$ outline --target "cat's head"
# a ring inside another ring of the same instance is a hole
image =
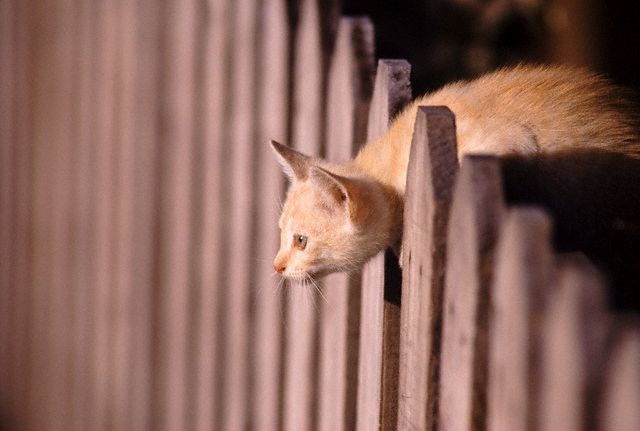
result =
[[[334,272],[357,270],[367,259],[386,246],[386,231],[389,217],[384,189],[372,180],[356,172],[351,165],[333,165],[318,159],[314,159],[272,140],[271,144],[285,173],[290,179],[290,185],[279,222],[281,242],[280,249],[274,261],[274,268],[285,277],[297,279],[313,276],[321,276]]]

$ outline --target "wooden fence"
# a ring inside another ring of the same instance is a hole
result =
[[[374,28],[367,18],[337,18],[337,1],[303,0],[290,11],[285,0],[91,1],[63,0],[26,1],[0,1],[0,428],[11,430],[394,430],[640,430],[640,326],[637,316],[615,314],[607,309],[603,280],[584,256],[554,254],[551,237],[554,221],[539,207],[510,204],[502,193],[512,179],[499,158],[472,155],[457,165],[454,115],[445,107],[423,107],[418,110],[407,181],[402,270],[392,252],[378,254],[356,275],[333,274],[321,282],[322,296],[299,286],[282,286],[270,266],[278,246],[277,218],[286,183],[267,145],[270,138],[289,143],[307,153],[339,161],[352,157],[362,143],[384,133],[390,121],[411,98],[409,63],[399,59],[374,62]]]

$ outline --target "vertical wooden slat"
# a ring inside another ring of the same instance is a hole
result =
[[[135,171],[133,199],[135,200],[135,207],[132,245],[135,264],[132,282],[134,286],[130,299],[134,303],[130,309],[131,335],[129,339],[131,356],[128,372],[130,395],[130,406],[128,422],[128,429],[149,429],[152,422],[152,385],[153,301],[156,285],[154,261],[156,257],[157,199],[157,173],[159,154],[158,112],[160,99],[158,94],[159,60],[159,35],[164,29],[159,26],[160,14],[156,2],[152,0],[136,1],[135,20],[134,25],[138,32],[137,36],[135,54],[137,72],[135,110],[135,143],[134,147]]]
[[[14,54],[16,71],[15,92],[15,151],[14,155],[15,181],[14,200],[15,204],[14,221],[14,239],[15,275],[14,282],[15,290],[14,309],[12,329],[11,369],[13,396],[9,407],[12,414],[13,422],[18,429],[25,429],[32,421],[30,414],[31,401],[30,396],[31,377],[32,323],[33,308],[31,302],[32,294],[31,290],[33,273],[32,254],[33,232],[31,228],[33,217],[32,204],[32,168],[33,164],[32,149],[32,129],[31,125],[32,111],[31,99],[32,83],[32,70],[29,65],[32,49],[30,28],[31,16],[29,12],[31,6],[23,2],[15,2],[15,33]]]
[[[275,276],[271,260],[279,248],[278,217],[278,201],[282,198],[284,181],[267,140],[274,139],[279,142],[287,142],[289,105],[289,37],[286,3],[281,0],[266,0],[257,12],[261,17],[259,31],[260,60],[257,69],[261,71],[258,82],[259,110],[257,121],[255,198],[258,211],[254,263],[253,293],[255,308],[255,314],[252,338],[252,356],[254,360],[252,376],[251,406],[253,417],[251,425],[254,429],[267,431],[280,429],[281,370],[282,352],[282,301],[276,291],[278,281]]]
[[[197,305],[196,348],[195,411],[194,428],[200,430],[212,429],[221,424],[221,414],[217,400],[221,392],[216,379],[223,372],[221,351],[219,345],[222,339],[219,326],[221,299],[224,287],[220,282],[220,275],[223,270],[222,261],[225,252],[221,238],[225,220],[223,212],[223,175],[230,175],[223,167],[223,152],[232,146],[225,140],[225,126],[228,121],[227,108],[229,104],[230,90],[228,85],[229,53],[231,3],[226,0],[207,1],[203,28],[201,34],[203,47],[201,66],[202,93],[200,101],[200,144],[202,153],[200,181],[201,217],[200,224],[201,234],[197,240],[199,265],[197,277],[198,295]]]
[[[15,147],[14,141],[15,133],[14,127],[16,104],[13,96],[17,78],[15,74],[16,69],[13,45],[15,41],[15,31],[14,24],[16,13],[14,2],[10,1],[2,1],[0,5],[0,422],[9,420],[10,401],[13,396],[13,382],[11,376],[11,365],[10,350],[16,347],[12,345],[11,332],[13,328],[14,300],[16,287],[13,283],[14,267],[12,253],[12,233],[14,226],[15,216],[13,195],[15,175],[13,164]]]
[[[190,312],[189,308],[191,276],[190,243],[191,237],[192,179],[194,140],[193,132],[195,59],[194,53],[196,6],[196,1],[171,1],[164,4],[164,25],[162,53],[162,91],[160,105],[162,128],[160,156],[160,208],[158,284],[155,321],[156,329],[156,379],[153,429],[186,429],[188,387],[187,382],[189,322]]]
[[[72,221],[70,192],[73,177],[72,164],[72,154],[75,149],[72,130],[73,120],[71,115],[73,103],[72,96],[75,83],[72,78],[74,69],[74,51],[77,40],[77,23],[73,16],[78,3],[73,0],[55,2],[62,19],[57,25],[57,31],[60,37],[60,45],[56,54],[61,62],[61,76],[55,78],[61,94],[51,100],[55,110],[61,112],[58,120],[59,138],[49,142],[54,150],[54,174],[52,187],[53,199],[52,216],[53,220],[52,249],[51,263],[52,267],[51,282],[52,295],[50,299],[52,310],[48,343],[53,347],[48,363],[52,373],[52,393],[49,407],[54,416],[49,424],[50,429],[70,430],[72,415],[72,393],[69,389],[72,385],[72,366],[69,353],[73,344],[69,314],[69,305],[75,292],[71,289],[71,261],[72,257],[70,244]]]
[[[305,292],[301,287],[294,285],[284,285],[287,290],[285,310],[285,365],[283,369],[283,428],[288,431],[316,429],[315,419],[317,410],[317,366],[314,361],[317,356],[318,342],[317,332],[318,326],[318,314],[311,301],[305,300]],[[295,47],[293,71],[292,120],[292,143],[294,147],[308,155],[321,156],[323,120],[322,116],[325,102],[325,91],[323,84],[325,77],[321,39],[320,17],[317,0],[302,0],[298,28],[294,43]]]
[[[402,252],[403,266],[398,413],[398,429],[433,429],[438,397],[437,376],[442,308],[442,292],[444,285],[447,227],[455,177],[458,169],[456,150],[455,120],[451,111],[443,107],[422,107],[418,109],[408,168],[405,204]]]
[[[93,163],[91,167],[95,180],[93,207],[95,236],[92,253],[95,259],[92,271],[92,295],[90,308],[92,312],[91,333],[89,348],[92,356],[91,403],[88,409],[90,427],[96,429],[107,427],[109,413],[108,409],[109,389],[111,379],[108,361],[110,348],[109,341],[111,288],[113,280],[113,247],[114,155],[116,101],[115,74],[117,70],[117,56],[119,49],[117,45],[117,10],[112,3],[96,2],[93,19],[96,29],[93,49],[96,53],[94,87],[92,91],[93,100],[99,100],[95,105],[93,122],[92,144],[95,150]]]
[[[137,200],[135,194],[135,175],[138,169],[134,152],[137,138],[135,134],[138,118],[135,106],[139,80],[137,75],[136,64],[137,49],[136,42],[138,27],[135,21],[135,5],[127,2],[118,2],[117,10],[120,27],[118,44],[119,48],[117,95],[118,99],[116,112],[118,128],[115,134],[114,149],[115,178],[114,211],[114,269],[112,289],[112,299],[109,312],[111,319],[109,367],[112,380],[108,406],[111,417],[108,425],[114,429],[127,429],[131,405],[129,368],[131,360],[130,349],[132,344],[130,338],[133,325],[133,304],[134,274],[137,269],[134,245],[134,221],[136,216],[134,206]]]
[[[354,429],[356,419],[358,343],[360,304],[360,274],[332,274],[326,278],[325,289],[326,302],[322,304],[320,359],[319,430],[331,430]],[[327,159],[334,161],[343,161],[353,158],[359,145],[365,142],[368,107],[372,92],[373,30],[371,22],[366,18],[342,18],[338,30],[334,55],[332,60],[329,79],[327,110]]]
[[[91,381],[91,329],[92,312],[90,308],[92,291],[91,270],[93,263],[93,231],[94,215],[93,211],[94,173],[92,164],[93,150],[92,132],[93,98],[92,89],[94,53],[92,49],[94,38],[94,2],[80,2],[76,11],[78,45],[75,52],[74,80],[74,105],[72,114],[74,119],[74,148],[72,196],[72,204],[74,213],[72,231],[72,265],[71,284],[73,288],[71,322],[73,378],[72,393],[73,420],[72,429],[84,429],[88,428],[90,394],[92,390]]]
[[[618,333],[605,367],[602,395],[598,412],[600,429],[610,431],[632,431],[640,429],[640,385],[640,325],[636,317],[634,322],[618,328]]]
[[[605,313],[605,292],[601,277],[586,259],[580,255],[563,257],[558,268],[558,281],[551,291],[548,303],[548,309],[542,330],[537,325],[529,329],[532,337],[538,336],[544,344],[530,347],[539,348],[530,351],[540,356],[541,364],[542,373],[531,372],[528,382],[523,380],[523,387],[536,387],[539,381],[540,399],[530,398],[530,404],[540,407],[529,410],[538,415],[537,421],[528,423],[542,430],[579,430],[596,429],[596,386],[600,378],[605,355],[605,338],[608,328],[608,319]],[[536,319],[535,315],[529,317]],[[533,236],[534,232],[528,234]]]
[[[224,145],[230,145],[230,157],[229,186],[232,191],[228,217],[229,222],[228,255],[224,288],[226,292],[225,305],[226,312],[224,356],[224,375],[222,425],[221,429],[232,430],[244,429],[248,425],[249,415],[248,394],[250,302],[252,264],[247,254],[254,241],[253,196],[255,129],[255,70],[256,22],[258,18],[255,13],[257,5],[256,0],[241,0],[234,3],[232,36],[234,41],[233,48],[230,117],[228,141]]]
[[[467,157],[463,160],[454,193],[447,242],[447,263],[443,309],[443,323],[440,371],[439,427],[449,430],[485,429],[487,349],[487,327],[488,307],[493,268],[493,253],[497,235],[497,228],[503,209],[502,187],[498,160],[490,157]]]
[[[518,208],[510,211],[500,231],[500,237],[496,252],[496,271],[495,282],[491,291],[491,311],[489,330],[489,367],[488,412],[487,425],[489,429],[527,430],[534,423],[535,415],[534,410],[536,391],[540,378],[540,355],[542,331],[542,320],[547,291],[552,280],[551,222],[544,212],[536,209]]]
[[[31,386],[32,400],[31,406],[35,425],[45,429],[65,429],[67,399],[64,363],[68,340],[65,322],[65,305],[68,234],[65,212],[67,208],[67,168],[69,152],[69,122],[71,83],[70,77],[71,61],[69,48],[72,43],[71,17],[70,10],[72,3],[68,1],[62,3],[33,5],[34,27],[38,29],[35,39],[33,64],[35,77],[33,137],[36,151],[34,203],[35,215],[35,239],[33,253],[35,268],[32,288],[34,313],[34,333],[31,363],[34,379]]]
[[[400,310],[398,305],[385,300],[385,291],[400,290],[400,285],[391,285],[391,280],[385,279],[385,252],[381,252],[363,267],[362,290],[358,384],[357,426],[358,430],[389,429],[394,427],[397,410],[398,348]],[[411,98],[410,75],[410,64],[403,60],[381,60],[378,64],[374,89],[368,119],[367,139],[372,140],[378,138],[387,131],[390,121]],[[398,333],[385,332],[385,327],[398,329]],[[387,388],[388,392],[383,391],[383,385]]]

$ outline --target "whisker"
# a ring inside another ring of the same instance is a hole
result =
[[[315,289],[323,300],[324,300],[325,304],[328,304],[328,301],[326,297],[323,293],[321,289],[318,285],[316,281],[310,274],[307,274],[309,281],[311,282]]]

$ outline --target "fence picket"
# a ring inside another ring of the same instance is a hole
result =
[[[491,289],[491,314],[489,318],[489,355],[487,409],[487,428],[494,429],[527,430],[534,423],[537,389],[540,379],[539,351],[541,347],[542,330],[541,324],[548,288],[551,281],[553,260],[550,244],[551,236],[551,223],[547,215],[538,209],[528,208],[515,208],[510,210],[500,230],[499,241],[496,249],[495,280]]]
[[[138,268],[135,262],[134,239],[135,204],[137,200],[135,194],[135,175],[139,168],[134,157],[137,143],[135,132],[137,126],[136,95],[140,77],[137,73],[137,31],[140,27],[135,24],[135,6],[124,3],[119,5],[119,62],[117,95],[118,99],[117,121],[118,127],[113,144],[115,148],[116,179],[114,201],[114,278],[112,286],[111,321],[111,345],[109,359],[110,372],[112,376],[111,391],[108,407],[111,417],[108,425],[116,429],[125,429],[129,427],[128,421],[131,405],[129,382],[130,376],[128,372],[131,360],[130,350],[131,344],[130,336],[133,325],[132,300],[134,288],[134,276]]]
[[[484,421],[486,398],[487,348],[487,314],[493,268],[493,251],[503,208],[502,188],[498,159],[486,156],[470,156],[463,159],[453,198],[447,242],[447,263],[443,310],[443,323],[440,369],[439,427],[450,430],[484,429]]]
[[[453,114],[445,107],[419,107],[417,114],[409,164],[405,202],[402,252],[403,266],[398,411],[398,429],[433,429],[437,403],[437,377],[442,299],[444,285],[447,227],[455,177],[458,169],[456,154],[455,121]]]
[[[32,195],[35,191],[33,185],[33,169],[34,163],[32,139],[32,75],[31,60],[33,51],[32,36],[30,31],[32,19],[29,6],[22,2],[16,2],[14,19],[15,29],[13,42],[16,80],[13,88],[15,93],[15,133],[14,138],[15,200],[13,250],[15,262],[13,285],[14,291],[11,346],[7,351],[11,357],[9,369],[12,385],[12,394],[10,402],[7,407],[10,424],[19,429],[27,428],[33,424],[32,404],[30,398],[32,377],[31,368],[31,355],[33,330],[32,281],[34,266],[32,255],[34,216],[32,205]]]
[[[360,275],[333,274],[325,278],[325,291],[326,301],[322,305],[320,357],[319,430],[353,429],[355,425],[357,386],[358,340],[360,305]],[[327,158],[332,161],[347,160],[354,156],[358,146],[365,141],[367,116],[372,89],[373,31],[371,22],[366,18],[341,18],[329,76],[327,122]]]
[[[281,297],[276,292],[278,281],[275,276],[271,259],[278,251],[280,239],[278,229],[279,208],[277,204],[283,195],[284,178],[268,143],[270,138],[280,142],[287,142],[289,98],[288,94],[289,66],[288,26],[285,3],[281,0],[269,0],[262,3],[263,10],[258,12],[262,17],[259,35],[261,58],[258,69],[263,71],[258,84],[260,99],[260,108],[256,143],[257,173],[256,199],[259,210],[257,222],[254,287],[255,308],[254,329],[252,346],[254,362],[252,375],[254,380],[251,405],[253,412],[252,426],[256,429],[268,431],[280,429],[280,411],[283,333]]]
[[[318,313],[312,302],[306,299],[304,290],[298,286],[286,284],[285,323],[285,360],[283,388],[283,429],[291,431],[316,429],[317,391]],[[322,85],[326,78],[325,58],[322,50],[320,14],[317,0],[303,0],[300,5],[299,25],[294,44],[293,86],[292,103],[292,145],[303,153],[313,156],[320,156],[322,151],[322,131],[324,123],[323,113],[325,108],[326,88]]]
[[[619,331],[605,367],[602,393],[598,412],[600,429],[611,431],[632,431],[640,429],[640,391],[640,327],[637,318],[629,323],[617,328]]]
[[[129,339],[130,359],[127,378],[129,383],[130,397],[129,417],[126,422],[128,429],[150,429],[152,420],[154,346],[153,342],[154,330],[154,309],[157,278],[158,271],[155,266],[157,254],[157,220],[160,149],[162,145],[159,141],[159,121],[157,113],[160,108],[160,99],[157,84],[161,72],[158,66],[160,62],[159,46],[160,32],[160,12],[155,1],[151,0],[135,2],[134,23],[137,29],[136,38],[135,67],[137,76],[134,112],[135,124],[133,157],[135,169],[133,181],[133,199],[135,200],[131,244],[135,258],[135,267],[131,282],[134,286],[129,299],[136,305],[129,309],[131,326]]]
[[[385,272],[386,264],[392,266],[394,258],[390,255],[386,263],[384,250],[366,264],[363,271],[361,288],[362,292],[358,383],[357,430],[392,429],[396,426],[397,408],[397,401],[400,305],[384,299],[392,295],[399,296],[400,284],[396,261],[395,278],[391,273],[395,271],[390,268]],[[379,60],[373,94],[369,113],[367,137],[369,141],[385,134],[392,119],[411,98],[410,75],[410,64],[404,60]]]
[[[231,147],[226,139],[225,126],[229,122],[228,105],[231,91],[228,84],[228,74],[231,55],[230,35],[232,6],[229,0],[207,1],[203,14],[200,31],[201,59],[198,72],[202,90],[198,114],[200,121],[198,125],[198,145],[201,158],[196,162],[197,186],[201,197],[197,222],[201,235],[194,237],[197,257],[194,294],[197,299],[195,312],[194,333],[195,353],[193,422],[194,429],[201,430],[213,429],[221,425],[221,387],[223,368],[222,337],[224,328],[223,313],[224,286],[223,281],[226,249],[223,245],[223,228],[226,216],[224,208],[229,207],[222,189],[230,173],[223,162],[224,156],[228,156]]]
[[[255,98],[256,86],[256,48],[257,2],[253,0],[240,0],[232,3],[232,67],[230,117],[228,141],[230,162],[228,187],[232,190],[228,216],[229,223],[228,260],[223,269],[226,273],[224,279],[226,319],[223,330],[225,334],[224,355],[225,378],[221,396],[222,404],[222,429],[231,430],[245,429],[249,418],[249,373],[250,302],[252,266],[247,247],[254,242],[254,224],[253,213],[255,196],[252,189],[255,176],[253,166],[255,154],[256,124]]]
[[[12,243],[12,231],[14,227],[14,200],[12,196],[16,174],[13,165],[14,154],[16,150],[12,144],[15,134],[14,126],[16,111],[13,93],[18,79],[15,75],[15,58],[12,43],[14,43],[16,30],[13,22],[16,13],[14,4],[7,1],[0,3],[0,58],[4,60],[0,62],[0,113],[0,347],[0,406],[6,406],[10,405],[14,387],[10,370],[10,351],[15,347],[12,342],[13,319],[14,315],[13,299],[16,293],[14,289],[9,288],[13,283],[14,265],[11,251]]]
[[[547,314],[542,332],[532,328],[531,334],[539,334],[541,345],[534,353],[540,354],[542,374],[530,375],[530,382],[540,382],[540,400],[531,399],[539,409],[533,409],[539,419],[534,423],[542,430],[574,430],[595,429],[596,395],[595,389],[599,379],[604,361],[605,342],[608,326],[605,311],[605,294],[600,276],[583,255],[564,257],[559,265],[557,286],[552,289],[549,297]]]
[[[157,361],[155,367],[155,393],[153,419],[153,427],[160,429],[186,429],[188,386],[186,381],[189,332],[190,273],[191,222],[194,137],[192,120],[194,111],[193,100],[195,94],[194,79],[195,51],[194,47],[196,8],[195,1],[180,2],[172,1],[163,5],[164,49],[161,66],[162,80],[160,111],[163,118],[163,133],[160,138],[160,209],[158,281],[156,303],[156,319]]]

